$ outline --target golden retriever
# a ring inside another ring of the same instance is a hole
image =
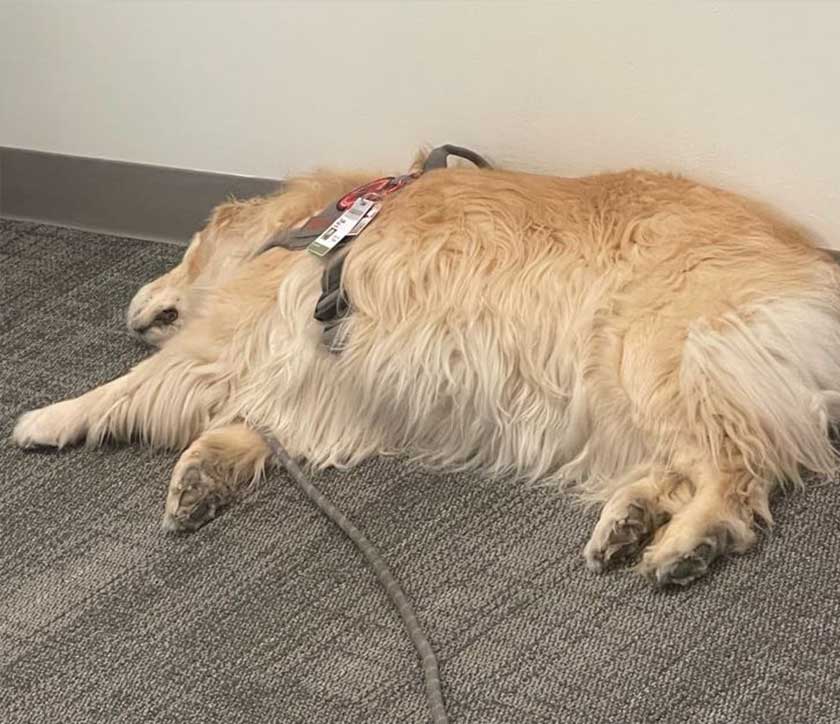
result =
[[[22,447],[118,439],[184,450],[172,476],[165,505],[164,528],[183,531],[199,527],[258,480],[271,452],[259,431],[270,431],[297,457],[315,466],[351,466],[370,456],[394,452],[445,469],[471,469],[562,486],[604,507],[583,555],[592,570],[638,559],[637,569],[659,584],[686,584],[704,573],[714,557],[750,548],[757,524],[771,522],[767,496],[783,482],[801,483],[804,470],[831,476],[839,465],[828,433],[840,413],[840,268],[795,230],[752,201],[681,178],[637,170],[574,179],[460,167],[430,171],[384,202],[380,216],[350,246],[342,279],[353,309],[340,326],[342,348],[338,355],[325,348],[313,312],[319,293],[323,263],[305,251],[257,250],[278,231],[300,225],[335,199],[376,175],[320,173],[293,180],[277,195],[219,206],[176,268],[139,290],[128,311],[129,327],[162,350],[122,377],[78,397],[27,413],[17,423],[12,437]]]

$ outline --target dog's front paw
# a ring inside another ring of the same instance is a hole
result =
[[[18,419],[12,434],[12,441],[21,448],[30,448],[40,446],[61,447],[78,442],[84,437],[86,430],[86,422],[78,407],[76,400],[68,400],[25,413]]]
[[[176,467],[169,487],[162,524],[163,529],[169,532],[186,532],[195,530],[214,518],[230,497],[230,491],[218,474],[195,453],[188,451],[183,459]]]

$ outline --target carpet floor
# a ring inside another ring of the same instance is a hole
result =
[[[0,446],[0,722],[403,722],[426,721],[419,665],[396,614],[354,547],[316,511],[284,474],[275,473],[256,495],[189,537],[167,536],[159,528],[166,485],[176,454],[131,447],[27,452]],[[625,571],[598,576],[586,570],[579,554],[597,517],[560,495],[466,475],[435,475],[391,459],[372,461],[349,473],[325,472],[316,481],[376,542],[411,597],[440,657],[446,699],[454,722],[495,723],[544,722],[839,722],[840,708],[840,485],[816,479],[806,491],[775,500],[776,529],[749,554],[715,566],[708,577],[685,590],[660,591]],[[136,287],[175,264],[182,248],[24,222],[0,220],[0,436],[7,437],[19,412],[80,393],[120,374],[149,353],[126,334],[123,312]]]

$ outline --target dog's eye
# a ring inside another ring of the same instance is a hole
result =
[[[156,325],[169,325],[175,322],[179,315],[177,309],[173,308],[167,308],[158,313],[155,318],[153,323]]]

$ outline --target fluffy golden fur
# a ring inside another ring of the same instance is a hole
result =
[[[21,446],[136,439],[155,445],[186,449],[173,474],[166,505],[165,527],[188,530],[206,521],[259,477],[270,453],[256,430],[270,430],[292,453],[316,466],[351,466],[371,455],[398,452],[445,469],[469,468],[563,486],[604,507],[584,555],[593,569],[641,556],[638,568],[659,583],[689,583],[721,553],[745,551],[754,541],[756,517],[769,524],[768,494],[783,481],[801,482],[803,470],[832,475],[838,465],[828,432],[840,409],[840,271],[829,257],[767,211],[735,195],[667,175],[638,171],[568,179],[492,170],[452,169],[429,172],[386,202],[377,220],[351,245],[343,279],[354,310],[339,331],[345,348],[338,356],[325,351],[313,310],[320,291],[321,262],[307,253],[275,249],[255,257],[255,251],[278,230],[301,224],[330,201],[376,174],[316,175],[291,181],[278,195],[220,206],[192,242],[180,266],[138,291],[129,311],[129,325],[163,349],[126,375],[78,398],[25,414],[13,434]],[[166,326],[151,324],[163,309],[176,309],[179,320]]]

